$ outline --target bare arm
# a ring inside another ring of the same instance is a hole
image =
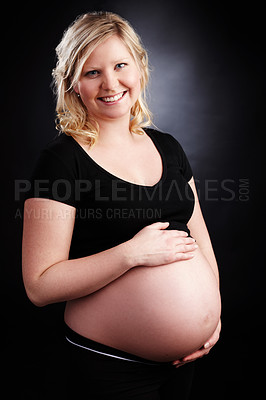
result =
[[[211,266],[216,277],[219,286],[219,275],[218,268],[215,256],[208,231],[202,214],[196,189],[193,177],[189,182],[194,194],[195,198],[195,205],[193,213],[191,218],[188,223],[188,227],[190,230],[192,237],[195,238],[200,249],[204,255]]]
[[[191,253],[195,248],[191,238],[187,238],[185,232],[175,231],[165,231],[169,223],[156,223],[144,228],[130,240],[105,251],[85,257],[72,260],[68,259],[75,219],[75,208],[56,201],[44,199],[29,199],[25,202],[22,250],[22,270],[25,287],[29,298],[36,305],[41,306],[51,303],[69,300],[86,296],[102,288],[125,273],[131,268],[139,265],[152,266],[160,265],[179,260],[191,258]]]
[[[25,287],[28,295],[33,303],[40,306],[55,302],[63,301],[84,296],[97,290],[122,275],[132,266],[127,246],[122,244],[109,250],[90,256],[73,260],[68,260],[70,246],[75,218],[75,208],[62,203],[51,200],[39,199],[29,199],[25,202],[22,250],[22,268]]]

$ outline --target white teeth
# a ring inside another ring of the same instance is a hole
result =
[[[102,100],[106,102],[113,102],[118,100],[123,96],[124,92],[121,93],[115,96],[111,97],[101,97],[101,101]]]

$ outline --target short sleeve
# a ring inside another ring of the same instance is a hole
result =
[[[35,167],[31,178],[29,191],[27,193],[26,198],[42,198],[49,199],[61,202],[75,207],[75,180],[73,174],[64,160],[60,158],[60,156],[51,150],[45,148],[41,153]]]
[[[181,174],[182,174],[188,183],[191,179],[193,175],[192,169],[187,157],[180,143],[171,135],[168,136],[172,139],[173,149],[178,160],[178,164],[180,169]]]

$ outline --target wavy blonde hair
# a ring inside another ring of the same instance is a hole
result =
[[[90,12],[82,15],[75,20],[64,33],[63,37],[56,49],[58,60],[56,66],[52,73],[55,92],[57,99],[56,109],[57,117],[57,127],[60,131],[72,136],[78,138],[92,146],[96,142],[99,132],[99,127],[97,121],[90,116],[85,106],[75,92],[74,88],[80,77],[85,62],[94,49],[104,41],[113,35],[118,35],[128,49],[140,71],[141,75],[141,91],[137,100],[131,109],[131,116],[129,128],[132,133],[143,134],[143,128],[151,125],[151,113],[146,102],[146,89],[149,78],[148,58],[147,53],[142,45],[140,38],[128,22],[116,14],[109,12]]]

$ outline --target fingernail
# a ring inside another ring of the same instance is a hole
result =
[[[210,347],[210,343],[208,342],[204,344],[204,349],[208,349]]]

